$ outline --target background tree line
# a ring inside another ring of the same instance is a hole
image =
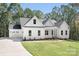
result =
[[[52,7],[52,11],[49,13],[44,14],[42,11],[38,10],[32,10],[28,8],[27,7],[24,11],[20,4],[16,3],[9,3],[11,4],[4,3],[0,3],[0,37],[8,37],[8,31],[9,23],[15,23],[13,22],[17,23],[18,22],[20,17],[26,17],[30,18],[34,16],[34,15],[38,17],[39,18],[46,18],[55,19],[56,21],[63,20],[64,20],[69,24],[70,28],[70,38],[75,40],[79,40],[78,34],[79,36],[79,30],[78,25],[77,27],[75,23],[76,19],[76,16],[79,12],[79,4],[77,3],[73,3],[75,4],[71,3],[66,5],[62,5],[59,7],[54,6],[56,7]]]

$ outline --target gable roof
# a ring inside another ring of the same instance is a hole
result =
[[[63,22],[67,22],[65,21],[59,20],[61,21],[58,21],[55,25],[55,26],[60,27],[61,26]]]
[[[51,21],[49,22],[53,25],[47,25],[50,27],[50,26],[55,27],[60,27],[64,21],[58,21],[58,22],[54,20],[46,19],[42,20],[44,19],[40,19],[40,22],[44,25],[47,23],[45,22]],[[36,17],[37,18],[35,15],[34,17],[30,18],[20,18],[20,23],[21,27],[22,27],[29,22],[32,18]],[[15,25],[17,24],[9,24],[9,28],[12,29],[14,29],[14,25],[16,27]],[[53,24],[53,23],[54,23],[55,24]],[[20,26],[19,27],[20,29]],[[28,27],[28,26],[27,25],[27,27]],[[31,27],[32,27],[32,26],[31,25]]]
[[[44,24],[49,20],[50,20],[50,22],[54,23],[58,22],[57,21],[53,19],[47,19],[42,22]]]
[[[57,21],[53,19],[51,19],[52,24],[53,23],[57,23]]]
[[[37,22],[39,23],[33,26],[34,28],[34,26],[37,27],[44,27],[44,25],[42,23],[42,19],[39,19],[35,16],[31,18],[24,24],[24,27],[32,27],[32,25],[34,24],[29,23],[30,21],[34,19],[39,20]]]
[[[47,19],[42,22],[44,24],[49,20]]]
[[[20,18],[20,20],[21,26],[25,26],[23,25],[27,23],[34,17],[31,18]],[[63,22],[62,20],[57,22],[58,21],[52,20],[49,22],[53,23],[51,22],[55,22],[55,25],[52,26],[55,26],[60,27]],[[50,19],[45,19],[41,21],[44,26],[45,24],[45,23]],[[37,18],[38,17],[34,16],[35,17]]]
[[[48,21],[49,21],[51,25],[46,25],[48,26],[52,27],[50,26],[54,27],[56,22],[55,20],[47,19],[42,22],[44,26]]]
[[[20,18],[20,21],[21,27],[25,25],[24,24],[30,21],[30,18]]]
[[[23,25],[27,24],[32,18],[36,17],[37,18],[35,15],[34,17],[27,19],[27,20]]]

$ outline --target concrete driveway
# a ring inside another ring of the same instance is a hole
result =
[[[21,44],[21,42],[16,42],[12,40],[8,39],[4,39],[0,40],[0,56],[32,56],[28,51],[24,49],[24,48]]]

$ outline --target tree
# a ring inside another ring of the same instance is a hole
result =
[[[76,16],[74,20],[75,25],[74,23],[75,27],[74,30],[75,28],[75,39],[78,40],[79,40],[79,30],[78,26],[79,26],[77,21],[79,21],[76,19],[79,17],[78,13],[79,15],[79,3],[70,3],[69,5],[74,9],[77,11],[77,12],[75,16]],[[78,14],[78,17],[77,16]]]
[[[45,20],[46,19],[52,18],[51,17],[50,13],[46,13],[44,16]]]
[[[70,5],[63,5],[61,6],[62,18],[63,20],[67,21],[68,24],[74,20],[75,19],[76,11],[77,10],[73,9]]]
[[[24,16],[29,18],[33,17],[33,13],[31,9],[27,8],[24,10]]]
[[[8,20],[8,14],[7,10],[8,6],[6,3],[2,3],[1,5],[0,3],[0,37],[3,36],[7,37],[5,36],[7,36],[8,28],[9,21]]]
[[[50,18],[53,19],[57,20],[57,21],[61,20],[61,11],[59,7],[54,7],[52,10],[51,14],[50,12]]]
[[[42,11],[38,10],[33,10],[33,14],[39,18],[44,18],[44,15]]]
[[[11,16],[10,18],[14,20],[17,22],[18,21],[18,18],[23,17],[23,10],[21,6],[19,5],[21,4],[15,3],[11,3],[10,5],[9,3],[8,11]],[[12,17],[13,18],[11,18],[11,17]],[[17,20],[16,20],[16,19],[17,19]]]
[[[79,9],[79,3],[72,3],[68,4],[71,5],[73,7],[77,10]]]
[[[2,36],[7,37],[8,35],[8,30],[9,24],[12,20],[13,18],[13,20],[23,16],[22,8],[21,8],[20,4],[15,4],[13,3],[9,4],[5,3],[1,3],[0,6],[0,37],[4,37]],[[18,21],[17,19],[16,21]]]

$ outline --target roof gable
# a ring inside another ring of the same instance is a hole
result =
[[[51,21],[53,24],[57,23],[57,21],[53,19],[51,19]]]
[[[41,21],[40,19],[39,19],[35,16],[33,17],[27,21],[24,25],[25,26],[44,26]],[[36,24],[34,24],[34,20],[36,20]]]
[[[65,26],[65,27],[69,28],[69,26],[66,21],[60,21],[55,24],[56,26],[61,28]]]
[[[62,27],[60,28],[64,27],[69,29],[69,26],[66,21],[63,21],[60,27]]]
[[[60,27],[63,22],[64,21],[58,21],[55,25],[55,26]]]
[[[35,16],[31,18],[20,18],[20,24],[22,29],[23,25],[25,27],[42,27],[46,26],[53,27],[63,27],[64,25],[68,27],[70,26],[65,22],[67,21],[58,21],[58,22],[54,20],[48,19],[39,19]],[[9,24],[9,28],[12,29],[16,27],[20,28],[19,24],[18,26],[14,26],[17,24]],[[33,20],[34,22],[34,18],[36,20],[36,24],[34,24]]]
[[[47,19],[43,21],[43,24],[46,26],[53,26],[52,22],[49,20]]]
[[[22,28],[23,27],[25,23],[29,21],[31,19],[29,18],[20,18],[20,23]]]

